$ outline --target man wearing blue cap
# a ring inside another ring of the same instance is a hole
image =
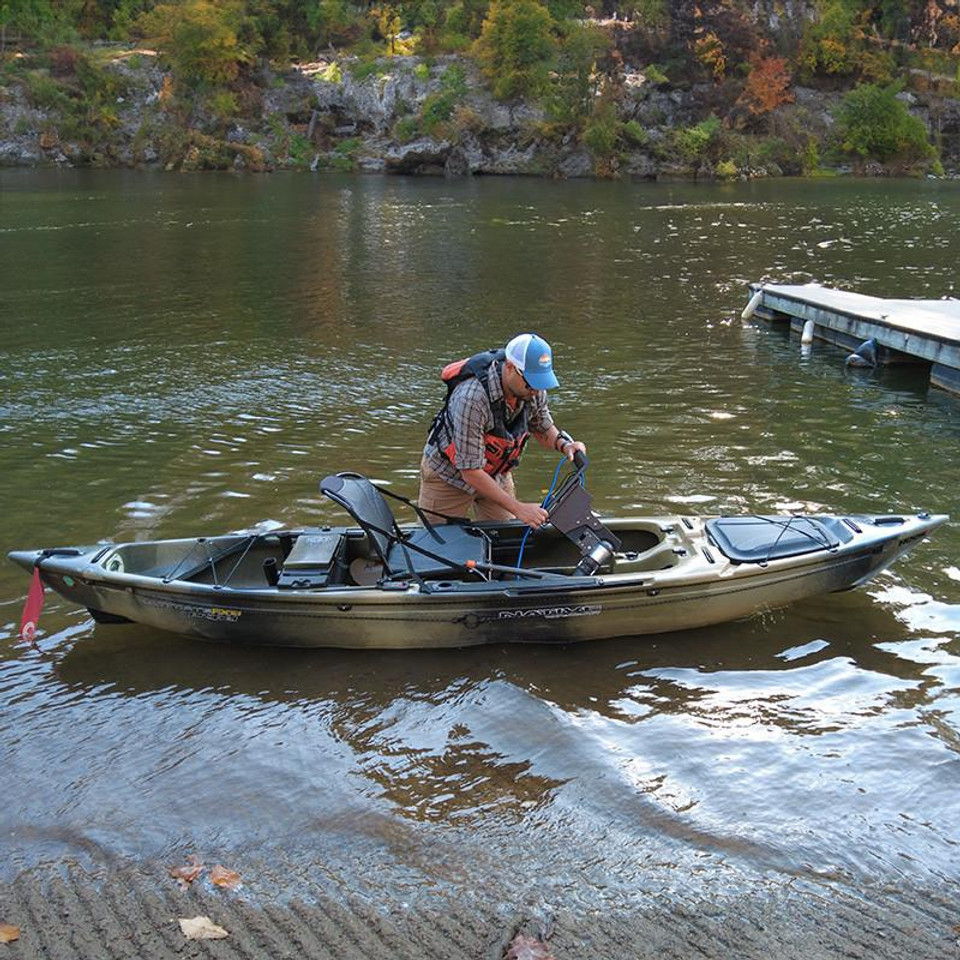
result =
[[[535,529],[547,520],[547,513],[538,503],[522,502],[516,498],[512,472],[530,435],[534,436],[543,447],[561,452],[571,460],[577,450],[585,452],[586,447],[555,427],[547,405],[546,391],[558,387],[549,344],[536,334],[526,333],[514,337],[504,349],[490,350],[447,365],[441,375],[449,390],[444,404],[433,421],[423,453],[418,504],[425,511],[447,516],[467,516],[472,507],[479,519],[518,519]]]

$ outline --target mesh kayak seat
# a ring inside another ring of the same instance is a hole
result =
[[[412,531],[402,531],[383,495],[369,479],[357,473],[345,472],[323,478],[320,484],[321,492],[348,511],[368,537],[372,554],[382,562],[386,576],[418,575],[423,578],[455,577],[469,561],[489,563],[491,555],[490,539],[477,529],[456,524],[447,524],[418,528]]]
[[[849,530],[846,535],[832,523],[828,526],[818,518],[807,516],[781,517],[738,516],[713,518],[705,524],[710,539],[728,559],[735,563],[759,563],[826,550],[834,550],[843,542],[850,539]]]

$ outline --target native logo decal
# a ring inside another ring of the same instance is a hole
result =
[[[551,353],[543,353],[539,359],[540,366],[545,367],[549,367],[551,364]]]
[[[194,606],[190,604],[144,597],[140,601],[145,604],[156,608],[173,611],[184,615],[192,619],[216,622],[235,622],[242,616],[242,610],[231,608],[213,606],[209,607]]]
[[[517,610],[505,610],[499,611],[496,620],[512,620],[538,618],[543,619],[563,619],[571,617],[592,616],[600,614],[603,606],[597,605],[577,605],[575,606],[559,606],[540,608],[533,608]]]

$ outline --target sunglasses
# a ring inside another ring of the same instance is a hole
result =
[[[531,386],[525,377],[522,371],[515,365],[512,367],[519,376],[527,390],[535,392],[535,388]]]

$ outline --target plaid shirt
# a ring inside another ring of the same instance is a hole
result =
[[[444,480],[459,489],[472,490],[463,478],[461,470],[482,469],[486,464],[484,435],[494,428],[493,404],[504,400],[502,385],[502,363],[496,363],[491,367],[487,392],[478,378],[472,377],[456,387],[450,398],[447,421],[435,445],[428,440],[423,452],[427,465]],[[545,434],[553,424],[547,403],[546,391],[536,391],[531,401],[520,400],[514,410],[504,406],[508,429],[521,414],[525,407],[528,411],[528,429],[535,434]],[[451,461],[442,451],[452,440],[455,447],[455,463]]]

